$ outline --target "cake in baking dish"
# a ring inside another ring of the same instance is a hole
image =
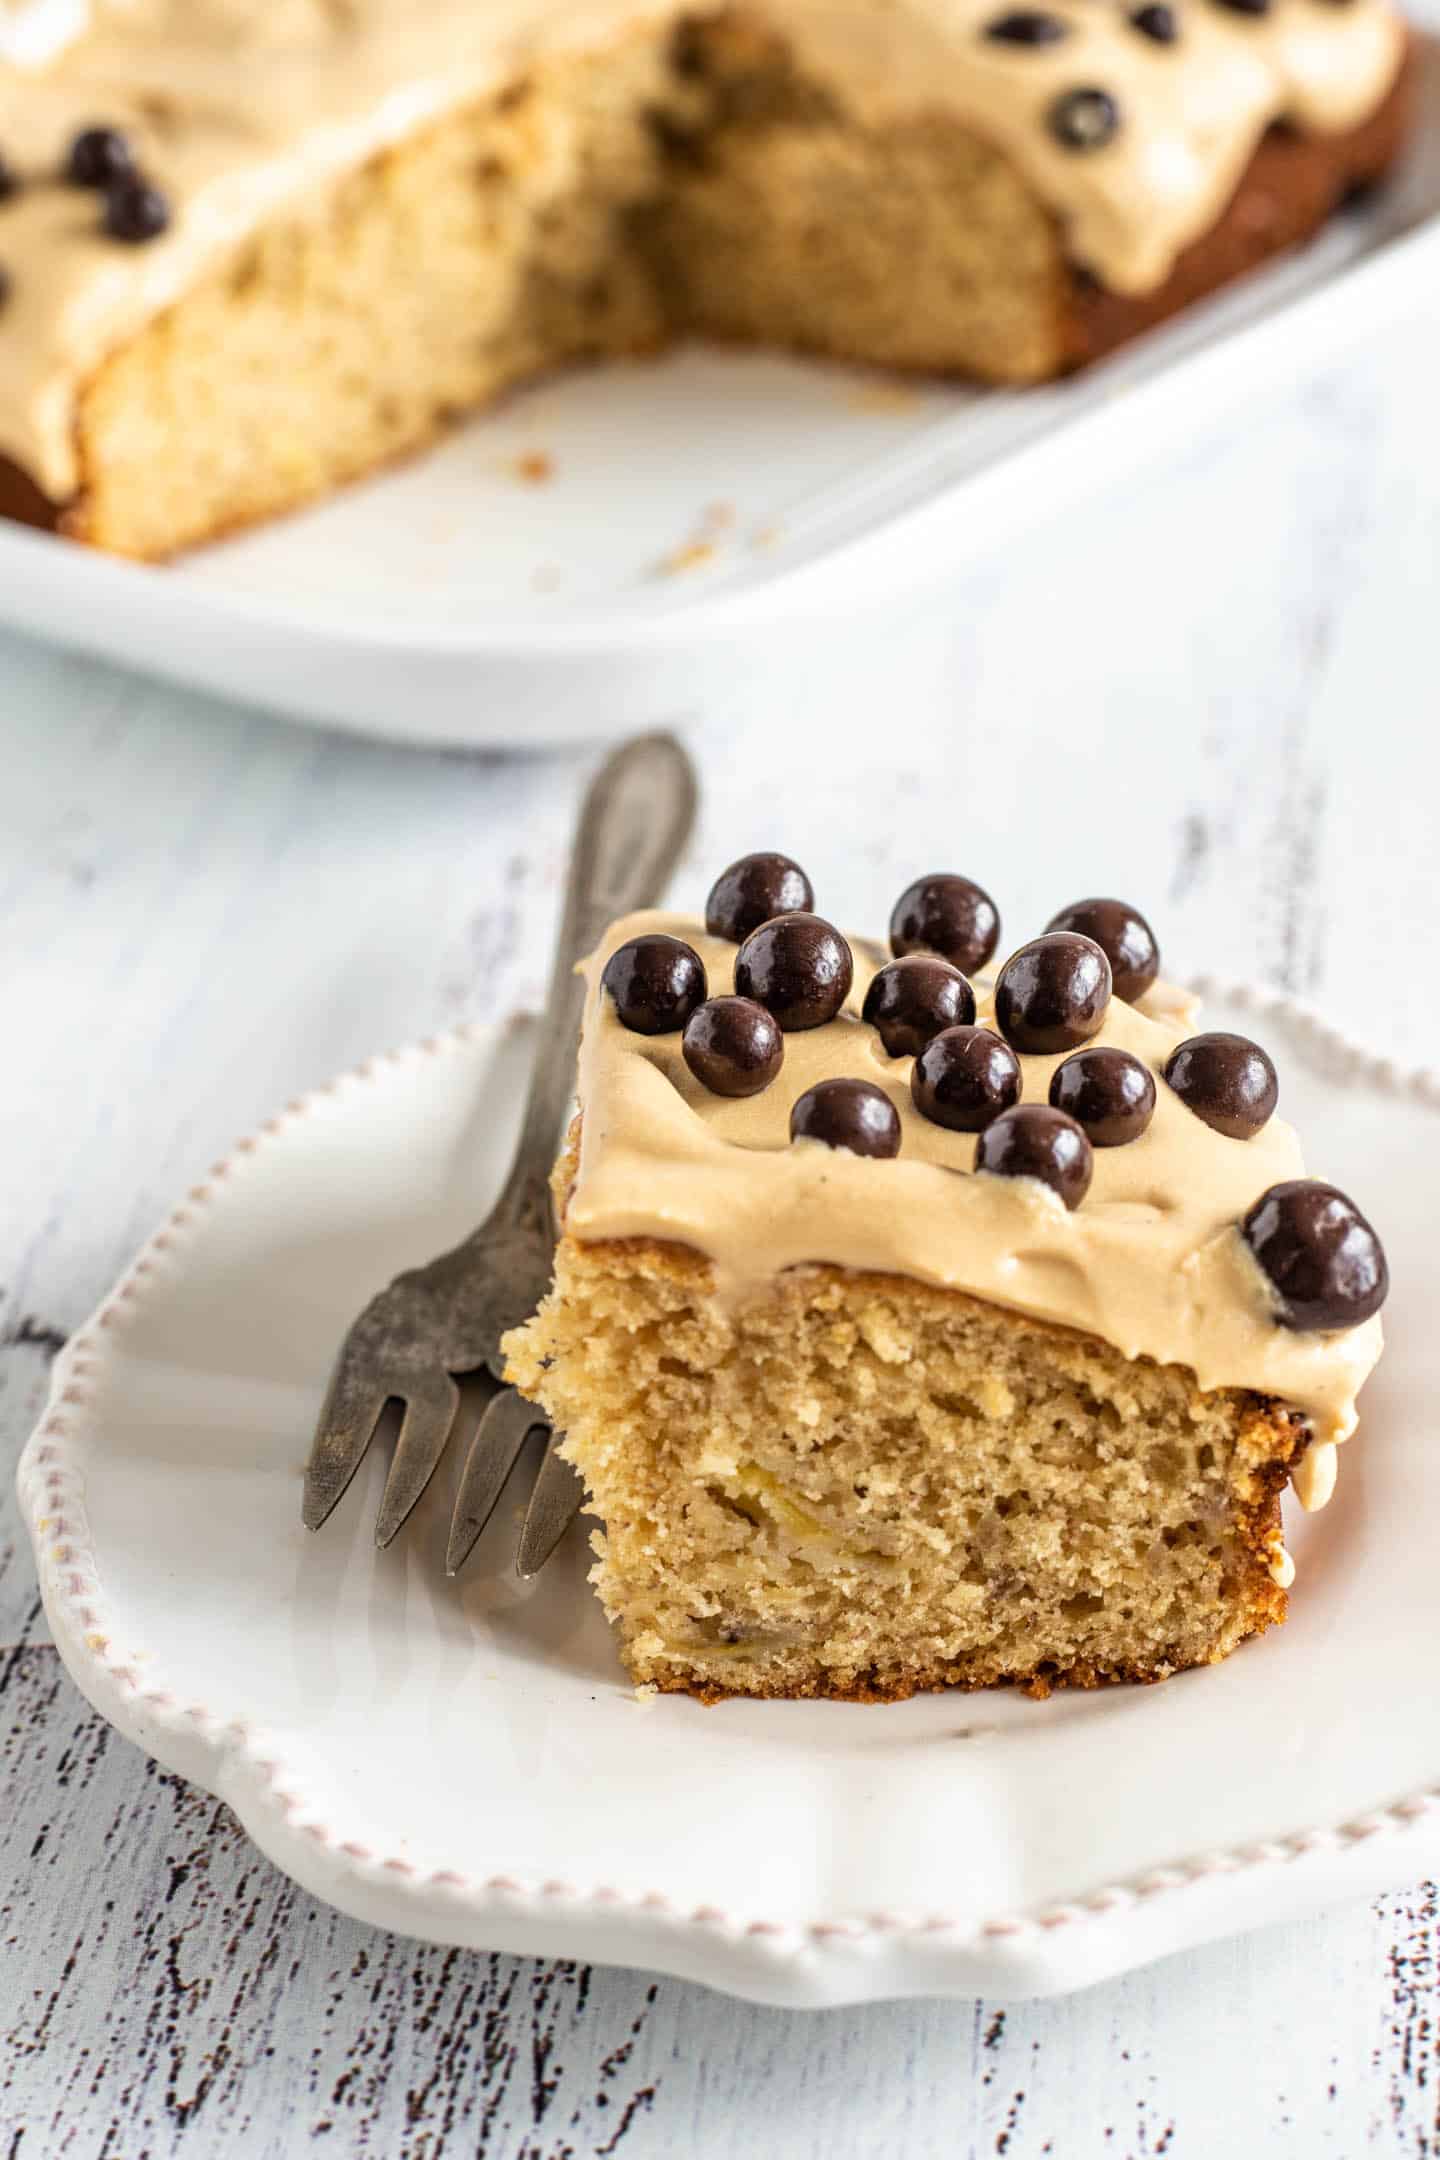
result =
[[[1217,1659],[1284,1616],[1292,1567],[1281,1540],[1280,1491],[1292,1479],[1307,1506],[1326,1499],[1360,1386],[1380,1353],[1386,1265],[1376,1233],[1345,1194],[1304,1174],[1297,1136],[1276,1114],[1276,1071],[1257,1043],[1200,1026],[1188,1000],[1158,981],[1154,935],[1136,910],[1114,899],[1078,902],[994,970],[1000,923],[989,897],[961,876],[922,878],[896,904],[888,956],[817,917],[804,873],[782,856],[735,864],[712,891],[705,921],[647,913],[616,923],[590,962],[576,1122],[556,1174],[561,1234],[551,1295],[507,1342],[510,1377],[561,1430],[601,1522],[593,1578],[636,1682],[695,1693],[895,1699],[925,1688],[1153,1680]]]
[[[305,502],[425,442],[511,385],[578,357],[650,351],[689,331],[994,382],[1033,382],[1074,368],[1317,228],[1348,192],[1388,169],[1404,131],[1406,35],[1388,0],[764,0],[743,7],[679,6],[671,0],[16,0],[0,11],[0,507],[116,552],[151,559]]]

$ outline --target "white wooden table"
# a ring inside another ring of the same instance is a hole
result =
[[[1294,2156],[1440,2153],[1440,1923],[1433,1885],[1194,1954],[1066,2001],[781,2013],[635,1974],[443,1952],[380,1936],[313,1903],[262,1862],[221,1807],[145,1761],[87,1711],[50,1649],[5,1473],[0,1490],[0,2160],[332,2151],[413,2156],[802,2156]],[[818,660],[805,712],[717,708],[692,733],[707,788],[700,834],[676,890],[694,903],[719,864],[752,845],[782,844],[807,862],[827,913],[876,929],[908,876],[944,865],[979,875],[1020,936],[1081,890],[1119,889],[1153,914],[1172,968],[1252,973],[1319,1000],[1407,1062],[1440,1058],[1435,962],[1440,509],[1435,310],[1344,373],[1301,378],[1289,401],[1176,446],[1173,462],[955,589],[946,621],[912,629],[860,671]],[[538,996],[570,819],[587,760],[420,755],[301,732],[10,641],[0,644],[0,1131],[0,1460],[12,1460],[40,1405],[48,1361],[172,1200],[235,1137],[292,1095],[383,1045]],[[1417,1645],[1417,1686],[1433,1685],[1433,1645]]]

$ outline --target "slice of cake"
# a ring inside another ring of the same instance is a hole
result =
[[[1035,382],[1078,366],[1317,229],[1349,192],[1389,169],[1405,131],[1406,35],[1390,0],[1049,0],[758,0],[745,9],[632,0],[344,0],[9,0],[0,50],[0,509],[125,555],[152,559],[310,500],[424,443],[513,384],[577,359],[650,350],[690,332],[794,346],[862,362],[1005,382]]]
[[[1186,1000],[1159,982],[1156,943],[1143,916],[1117,900],[1080,901],[992,972],[1000,924],[992,901],[963,877],[922,878],[895,907],[888,957],[814,915],[810,882],[786,857],[746,857],[713,888],[705,921],[653,914],[617,922],[590,963],[576,1124],[556,1173],[561,1235],[551,1296],[507,1342],[511,1378],[560,1428],[602,1523],[593,1578],[635,1681],[700,1694],[898,1698],[923,1687],[1150,1680],[1218,1659],[1284,1615],[1292,1568],[1282,1543],[1280,1493],[1291,1478],[1308,1506],[1327,1498],[1358,1390],[1379,1354],[1387,1268],[1376,1234],[1345,1195],[1305,1176],[1295,1133],[1277,1117],[1275,1068],[1253,1041],[1199,1030]]]

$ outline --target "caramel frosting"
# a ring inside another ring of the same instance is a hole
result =
[[[0,327],[0,447],[56,502],[77,490],[73,415],[84,384],[108,355],[272,219],[320,215],[330,182],[449,108],[501,87],[541,60],[716,8],[710,0],[268,0],[90,0],[0,0],[0,152],[29,185],[0,205],[0,262],[12,286]],[[1405,34],[1389,0],[1275,0],[1259,15],[1213,0],[1175,0],[1178,37],[1164,43],[1136,28],[1129,0],[1047,0],[1050,40],[989,34],[1008,0],[753,0],[758,13],[788,39],[800,68],[864,121],[943,113],[997,144],[1057,218],[1072,256],[1117,292],[1140,293],[1162,283],[1180,251],[1219,218],[1265,128],[1280,120],[1313,132],[1343,132],[1377,109],[1400,69]],[[147,246],[125,246],[101,235],[94,199],[54,183],[72,136],[95,122],[122,128],[173,208],[170,230]],[[1081,148],[1056,124],[1057,102],[1077,95]]]
[[[717,1298],[741,1301],[787,1269],[813,1262],[905,1275],[1099,1336],[1124,1354],[1189,1367],[1201,1388],[1241,1387],[1281,1399],[1309,1419],[1315,1440],[1295,1481],[1303,1505],[1322,1505],[1334,1481],[1335,1447],[1356,1425],[1355,1398],[1383,1346],[1379,1318],[1337,1333],[1301,1333],[1278,1323],[1268,1283],[1239,1235],[1238,1221],[1266,1187],[1305,1175],[1297,1135],[1278,1115],[1250,1140],[1231,1140],[1204,1123],[1166,1085],[1162,1071],[1172,1050],[1193,1031],[1190,1001],[1159,983],[1135,1007],[1113,997],[1096,1041],[1130,1051],[1155,1074],[1158,1102],[1148,1130],[1127,1145],[1096,1149],[1090,1192],[1073,1213],[1038,1181],[973,1173],[976,1138],[932,1124],[912,1106],[909,1057],[891,1059],[859,1014],[868,983],[887,955],[852,939],[856,975],[844,1010],[824,1027],[786,1034],[782,1073],[762,1094],[729,1099],[707,1092],[685,1066],[679,1034],[648,1037],[624,1028],[599,980],[606,959],[627,938],[657,930],[686,940],[704,960],[711,997],[731,991],[737,946],[706,935],[699,919],[649,911],[616,922],[590,960],[579,1078],[582,1123],[578,1169],[565,1213],[566,1234],[583,1242],[641,1236],[686,1245],[711,1259]],[[898,1110],[903,1134],[899,1157],[879,1160],[788,1137],[790,1107],[805,1089],[830,1076],[860,1077],[882,1087]],[[1023,1057],[1024,1101],[1045,1103],[1059,1056]],[[992,993],[977,981],[980,1021],[993,1023]]]

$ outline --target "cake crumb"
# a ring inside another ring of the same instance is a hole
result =
[[[693,539],[675,549],[660,561],[659,574],[665,576],[677,575],[703,566],[713,560],[716,552],[714,544],[707,540]]]
[[[711,502],[701,510],[689,537],[662,557],[657,567],[657,575],[671,576],[702,567],[712,561],[717,553],[720,536],[737,522],[735,505],[721,498]]]
[[[1016,1399],[1010,1387],[998,1376],[986,1375],[977,1388],[978,1399],[987,1417],[994,1419],[1008,1418],[1014,1414],[1016,1407]]]
[[[657,1683],[653,1681],[637,1683],[633,1691],[633,1698],[637,1707],[648,1710],[659,1696],[660,1691]]]
[[[551,455],[546,451],[532,450],[519,455],[513,462],[513,471],[516,478],[526,485],[541,485],[549,482],[555,475],[555,464]]]
[[[924,399],[917,390],[904,384],[873,381],[850,389],[845,400],[848,409],[856,413],[875,414],[902,414],[917,411],[923,406]]]
[[[886,1364],[903,1364],[912,1356],[913,1340],[899,1324],[893,1311],[880,1303],[872,1303],[864,1308],[859,1317],[859,1332],[876,1357]]]

